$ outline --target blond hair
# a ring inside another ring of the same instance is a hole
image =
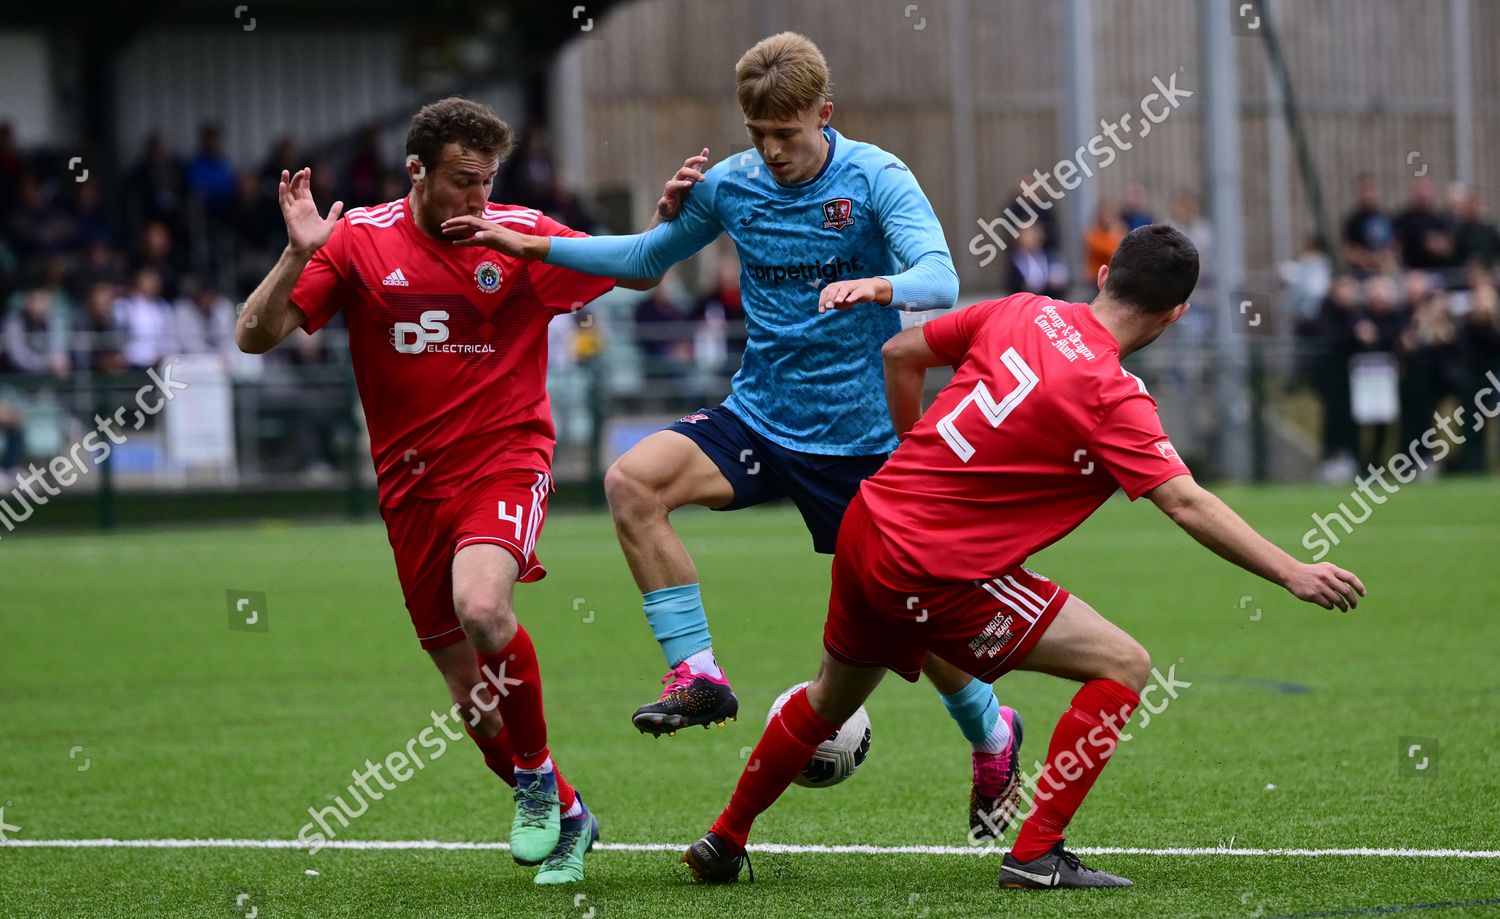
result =
[[[745,114],[751,118],[784,119],[794,117],[823,100],[831,98],[829,73],[826,59],[814,43],[804,35],[792,32],[783,32],[761,40],[745,52],[736,65],[736,86],[738,99]]]

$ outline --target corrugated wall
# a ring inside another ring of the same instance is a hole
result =
[[[801,30],[820,44],[833,71],[837,126],[846,134],[887,147],[913,166],[958,252],[978,228],[958,225],[959,178],[953,174],[948,2],[725,0],[640,0],[614,13],[567,50],[582,78],[584,155],[575,158],[588,187],[628,186],[645,207],[680,160],[708,144],[717,156],[747,146],[733,92],[733,64],[747,47],[773,30]],[[1335,220],[1350,206],[1353,176],[1370,171],[1386,189],[1386,204],[1398,207],[1421,165],[1440,184],[1455,178],[1451,0],[1278,0],[1274,9],[1326,199]],[[1065,154],[1060,137],[1063,74],[1061,4],[1005,0],[951,0],[966,3],[977,166],[974,185],[978,215],[995,218],[1013,197],[1017,179],[1035,168],[1046,170]],[[1097,117],[1137,113],[1155,75],[1165,79],[1180,68],[1178,86],[1198,90],[1204,85],[1198,52],[1198,11],[1203,0],[1101,0],[1092,6]],[[1275,252],[1293,252],[1314,226],[1291,144],[1285,146],[1290,176],[1274,177],[1266,57],[1259,38],[1248,36],[1234,42],[1239,68],[1247,263],[1253,277],[1266,279]],[[1147,185],[1158,215],[1166,213],[1177,190],[1200,191],[1201,110],[1196,96],[1097,176],[1098,195],[1117,199],[1133,180]],[[1489,201],[1500,199],[1500,174],[1489,141],[1500,127],[1500,3],[1471,0],[1476,185]],[[1287,225],[1273,224],[1272,195],[1285,188]],[[965,282],[984,287],[995,279],[993,266]]]
[[[249,33],[218,30],[154,30],[131,43],[118,64],[116,85],[121,149],[130,162],[152,130],[160,129],[173,149],[190,151],[195,148],[199,123],[210,119],[223,124],[226,153],[240,165],[258,164],[278,137],[291,134],[304,149],[349,132],[377,117],[396,111],[411,112],[434,97],[430,91],[409,85],[402,72],[404,38],[397,30],[325,29],[277,32],[265,26]],[[521,119],[518,94],[511,87],[490,87],[472,94],[515,122]],[[399,126],[386,138],[397,163],[405,129]]]

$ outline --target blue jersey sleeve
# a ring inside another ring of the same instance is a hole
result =
[[[723,229],[715,212],[714,200],[722,170],[715,168],[687,196],[677,217],[640,234],[581,238],[553,237],[550,251],[544,262],[589,274],[618,278],[656,278],[674,264],[688,258],[714,240]]]
[[[911,172],[901,163],[894,160],[880,167],[873,183],[874,202],[891,252],[907,270],[883,277],[892,284],[892,307],[904,310],[946,309],[955,306],[959,291],[959,281],[941,226],[928,200]]]

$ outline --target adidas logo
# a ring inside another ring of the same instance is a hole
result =
[[[399,267],[385,277],[383,281],[383,285],[388,286],[409,286],[409,283]]]

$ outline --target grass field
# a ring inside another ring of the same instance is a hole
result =
[[[755,859],[757,882],[719,889],[691,885],[676,852],[702,833],[727,798],[773,696],[816,668],[828,573],[792,510],[682,514],[678,522],[699,564],[719,654],[746,706],[737,725],[655,741],[632,730],[627,715],[657,692],[662,665],[604,515],[556,514],[539,547],[552,575],[519,591],[518,607],[542,654],[554,753],[602,819],[607,847],[590,856],[588,881],[576,888],[538,889],[504,851],[480,849],[107,848],[0,846],[0,916],[488,916],[593,919],[633,916],[1107,916],[1476,915],[1500,912],[1500,858],[1372,855],[1098,854],[1087,860],[1135,879],[1134,890],[1032,894],[996,890],[997,854],[950,851],[839,853],[763,850]],[[1303,605],[1202,551],[1151,507],[1117,501],[1033,563],[1141,639],[1160,667],[1193,684],[1122,747],[1070,829],[1070,846],[1140,848],[1500,850],[1500,573],[1500,482],[1408,485],[1330,556],[1363,576],[1371,594],[1348,616]],[[19,533],[0,544],[0,803],[9,840],[294,840],[312,808],[345,791],[351,771],[403,747],[446,702],[440,680],[412,638],[380,525],[266,524],[236,527],[60,536]],[[963,847],[968,750],[927,686],[888,679],[870,704],[874,744],[862,772],[834,790],[792,789],[759,823],[752,844]],[[510,801],[465,740],[386,795],[337,837],[349,841],[502,842],[510,826]],[[1262,531],[1289,547],[1347,491],[1292,488],[1224,493]],[[999,693],[1028,717],[1027,763],[1040,756],[1073,687],[1035,674],[1003,678]],[[226,590],[265,591],[267,632],[229,629]]]

